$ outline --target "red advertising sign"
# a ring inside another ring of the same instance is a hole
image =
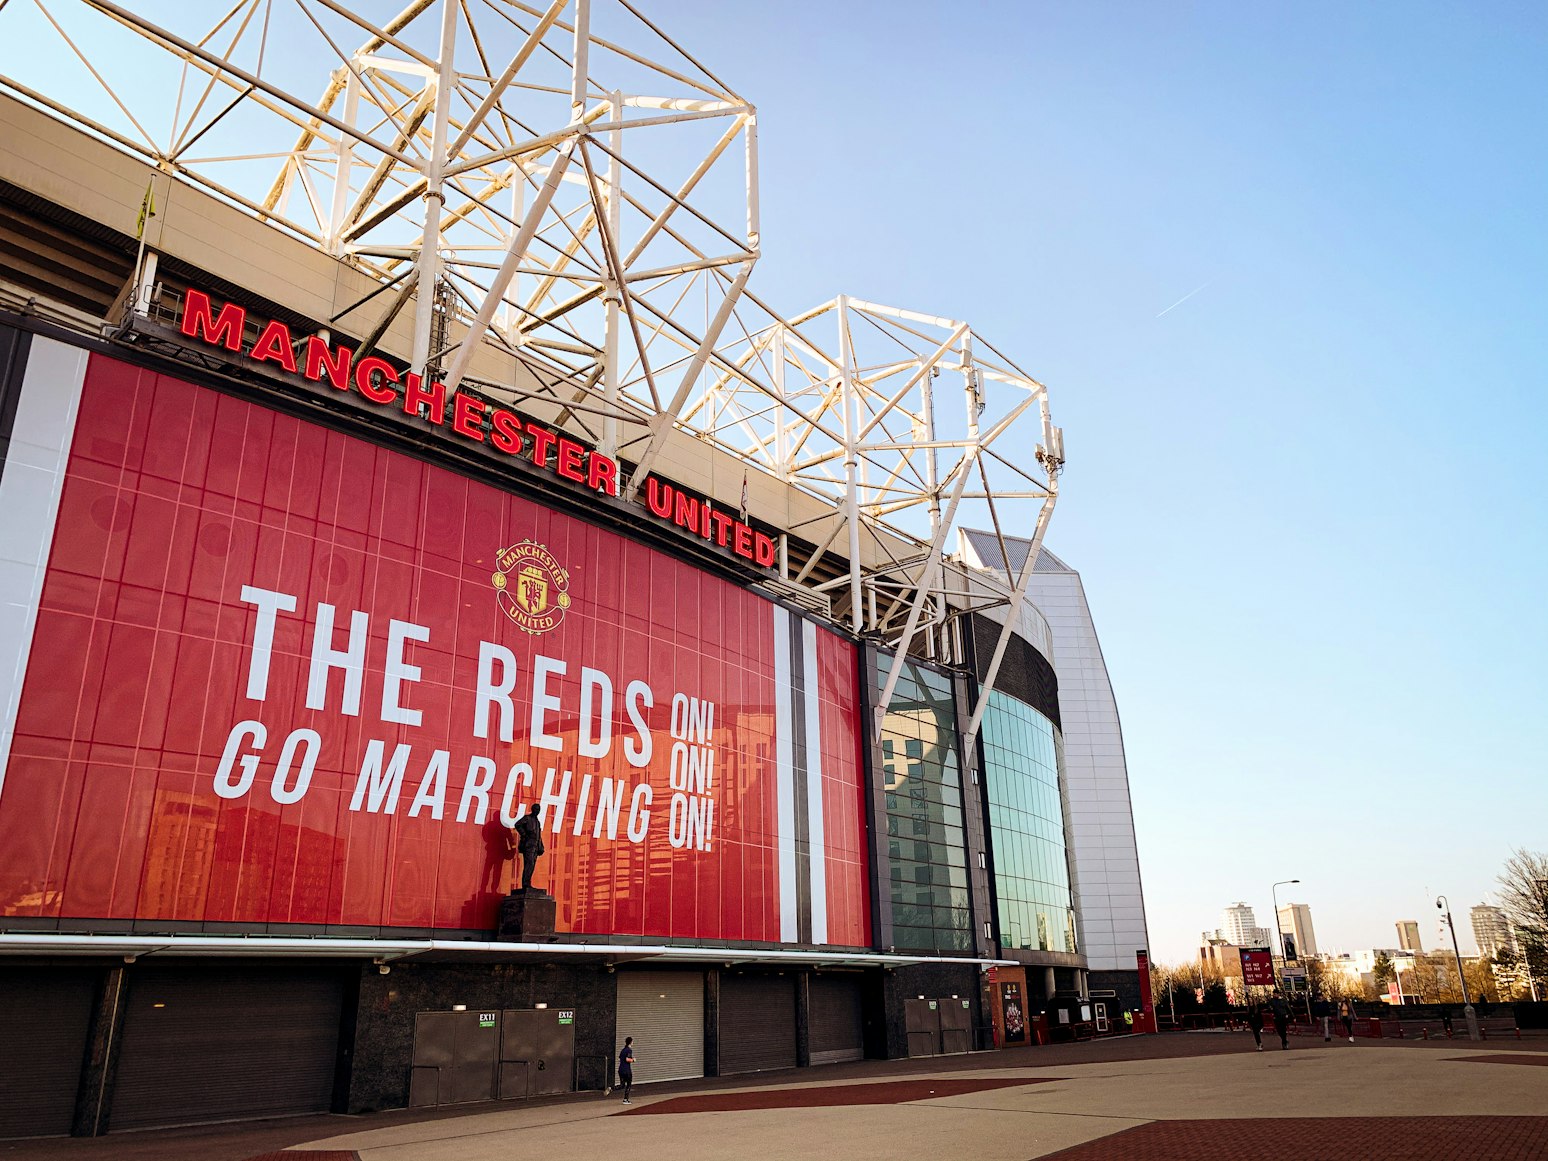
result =
[[[1239,954],[1243,975],[1243,983],[1248,986],[1261,986],[1272,987],[1276,985],[1272,951],[1266,948],[1242,948]]]
[[[510,828],[526,806],[539,806],[547,849],[534,884],[555,894],[560,931],[642,937],[869,944],[857,670],[850,643],[750,593],[616,534],[428,463],[166,376],[91,357],[0,800],[0,913],[10,916],[155,919],[241,925],[300,924],[356,928],[489,929],[512,878]]]
[[[1141,1009],[1135,1016],[1133,1030],[1136,1034],[1145,1033],[1153,1033],[1158,1031],[1155,1014],[1150,974],[1150,966],[1147,950],[1141,949],[1136,952],[1138,977],[1141,1001]]]

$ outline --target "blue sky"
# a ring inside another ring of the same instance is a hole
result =
[[[1166,960],[1187,957],[1225,904],[1244,898],[1271,924],[1270,883],[1300,877],[1280,898],[1310,903],[1321,944],[1344,950],[1395,943],[1394,920],[1416,917],[1430,947],[1438,891],[1464,910],[1485,896],[1511,846],[1548,847],[1545,579],[1548,409],[1548,9],[1531,4],[796,3],[774,5],[654,4],[651,10],[760,106],[765,254],[755,278],[765,298],[794,310],[842,291],[967,320],[1048,385],[1070,456],[1049,545],[1083,572],[1123,716],[1153,951]]]
[[[1272,881],[1303,879],[1280,898],[1309,903],[1324,950],[1391,945],[1394,920],[1418,917],[1428,947],[1435,937],[1433,893],[1446,892],[1460,911],[1483,898],[1512,846],[1548,849],[1548,716],[1544,436],[1548,436],[1548,8],[1530,3],[962,3],[644,0],[643,9],[760,108],[764,255],[752,282],[760,297],[791,313],[843,293],[965,320],[1048,386],[1070,459],[1048,544],[1083,573],[1123,715],[1154,955],[1182,959],[1230,901],[1248,900],[1269,923]]]

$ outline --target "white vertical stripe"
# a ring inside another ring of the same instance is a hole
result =
[[[777,843],[780,907],[780,938],[782,942],[794,942],[799,938],[798,916],[795,802],[794,789],[792,701],[789,616],[786,610],[776,607],[774,611],[775,706],[777,815]]]
[[[47,338],[32,338],[11,439],[0,481],[0,790],[4,782],[43,583],[55,529],[69,451],[71,447],[88,356],[85,351]]]
[[[807,785],[808,831],[809,840],[812,942],[818,944],[828,943],[828,929],[826,885],[826,856],[824,822],[816,625],[803,619],[804,698]]]

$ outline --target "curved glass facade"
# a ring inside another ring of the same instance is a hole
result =
[[[1059,781],[1059,741],[1053,724],[1042,713],[999,691],[992,691],[981,727],[996,900],[1002,947],[1076,953],[1078,948],[1070,886]]]
[[[971,952],[973,945],[966,860],[959,747],[951,678],[911,661],[905,665],[883,723],[881,742],[884,774],[888,861],[895,946],[901,949]],[[880,660],[879,684],[884,684],[891,661],[884,653]]]

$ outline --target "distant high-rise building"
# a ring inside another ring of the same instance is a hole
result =
[[[1265,928],[1257,926],[1254,909],[1244,902],[1238,902],[1223,910],[1221,927],[1218,932],[1219,937],[1236,946],[1260,946],[1270,942],[1270,932]]]
[[[1318,952],[1309,906],[1301,903],[1287,903],[1278,907],[1278,920],[1280,932],[1293,938],[1297,956],[1301,958],[1315,958]]]
[[[1419,923],[1415,920],[1401,920],[1396,923],[1399,948],[1404,951],[1417,952],[1423,951],[1419,933]]]
[[[1480,955],[1493,957],[1501,948],[1514,948],[1514,942],[1509,922],[1498,907],[1482,904],[1470,908],[1472,928]]]

